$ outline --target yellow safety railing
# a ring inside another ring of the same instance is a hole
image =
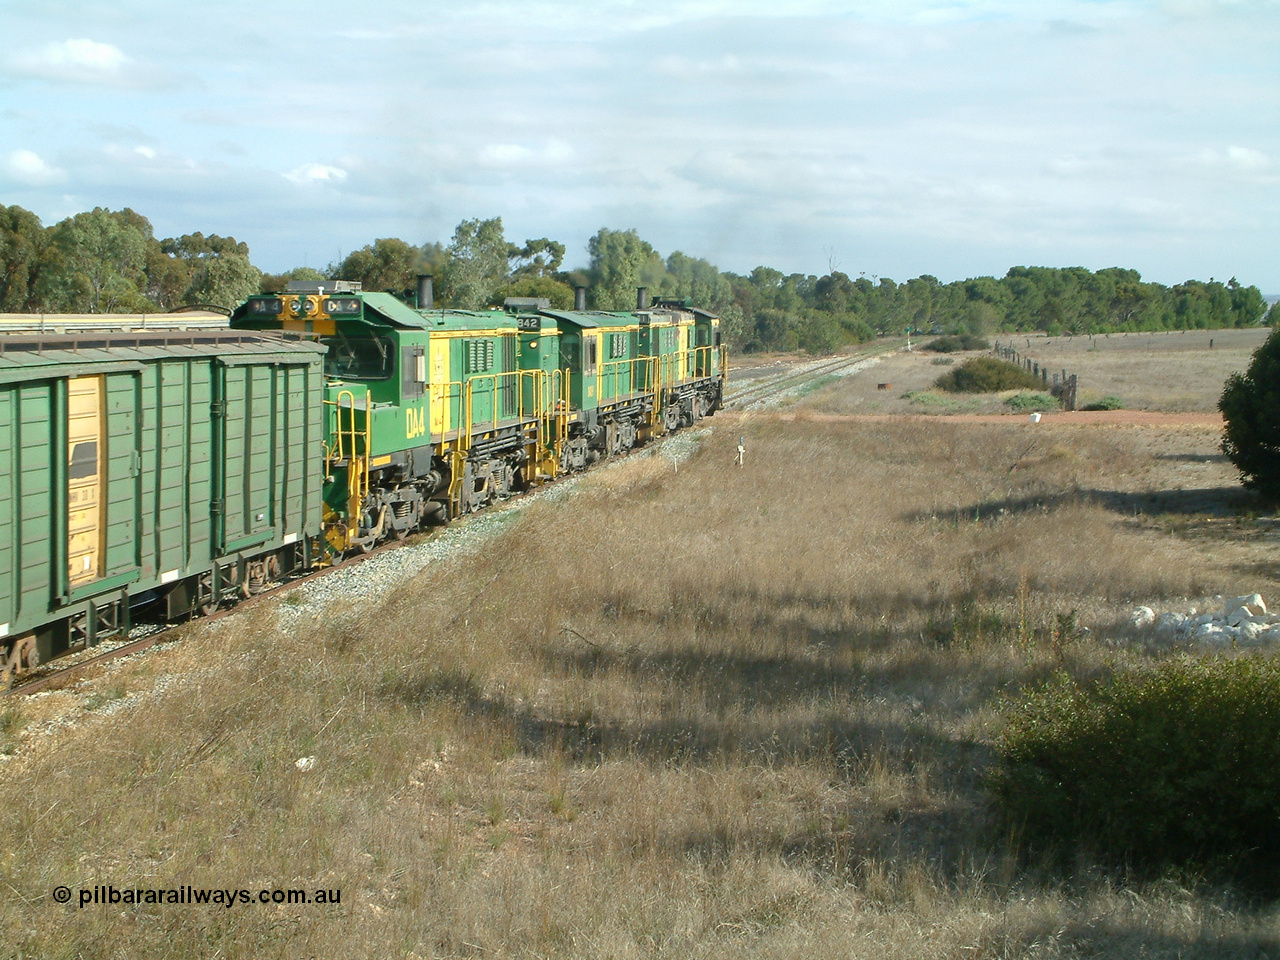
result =
[[[326,450],[326,474],[331,475],[329,464],[347,461],[348,505],[347,527],[349,536],[355,536],[358,530],[359,509],[370,489],[369,452],[371,448],[372,423],[371,394],[367,389],[364,401],[364,425],[362,431],[357,425],[355,396],[353,390],[341,390],[332,403],[336,406],[334,445],[332,452]],[[343,417],[344,397],[346,401],[345,407],[349,412],[347,425],[344,430]],[[363,441],[363,451],[357,454],[357,440]]]
[[[514,416],[522,422],[533,419],[539,421],[537,448],[534,452],[538,476],[555,477],[567,438],[571,405],[570,401],[571,369],[546,371],[541,369],[479,374],[461,380],[428,384],[433,413],[441,404],[445,431],[455,430],[456,442],[451,451],[451,475],[449,499],[457,505],[467,456],[478,432],[497,428],[504,418],[501,406],[503,390],[515,390]],[[598,398],[615,401],[650,392],[655,397],[649,427],[661,433],[664,389],[696,376],[711,376],[713,367],[714,346],[680,349],[670,354],[599,362],[595,376]],[[482,423],[475,422],[476,407],[487,398],[493,407]],[[727,347],[718,347],[722,371],[727,359]]]

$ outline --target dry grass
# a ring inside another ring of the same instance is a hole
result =
[[[1264,957],[1280,951],[1276,910],[1172,883],[1122,887],[1083,864],[1072,878],[1021,861],[991,820],[981,789],[998,698],[1061,668],[1086,675],[1158,655],[1123,641],[1130,604],[1257,589],[1270,597],[1278,581],[1219,554],[1218,542],[1190,534],[1235,498],[1209,431],[1138,431],[935,423],[781,424],[769,417],[724,418],[678,472],[661,456],[632,460],[590,478],[571,502],[530,506],[489,551],[427,570],[375,609],[283,632],[270,607],[190,630],[185,644],[114,672],[111,701],[42,746],[29,738],[1,774],[0,941],[22,956],[57,957],[1037,957]],[[56,907],[47,896],[56,885],[342,888],[341,907]],[[131,701],[175,662],[218,665],[161,694]],[[731,466],[738,435],[746,435],[747,469]],[[1059,629],[1075,609],[1089,636]],[[19,739],[25,721],[14,715],[3,726]]]
[[[1113,395],[1122,398],[1128,409],[1214,412],[1225,381],[1231,373],[1247,369],[1253,353],[1271,331],[1267,328],[1138,334],[1116,334],[1093,337],[996,336],[992,339],[1049,369],[1051,374],[1065,371],[1079,376],[1079,404],[1083,406]],[[938,355],[921,351],[891,355],[862,376],[831,386],[808,397],[801,404],[816,410],[833,413],[1009,413],[1002,397],[970,398],[938,397],[932,404],[930,395],[911,401],[906,394],[928,390],[939,375],[954,367],[934,364]],[[955,364],[980,353],[947,355]],[[877,391],[876,384],[892,382],[892,391]]]

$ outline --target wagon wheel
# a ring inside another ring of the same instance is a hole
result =
[[[214,587],[214,579],[212,571],[207,571],[198,577],[197,588],[197,601],[201,615],[209,616],[218,610],[219,600]]]
[[[34,636],[28,636],[15,642],[8,655],[0,661],[0,691],[8,689],[16,677],[25,670],[33,669],[40,662],[36,649]]]
[[[266,589],[268,583],[279,579],[281,567],[278,556],[273,554],[266,557],[247,563],[245,582],[242,589],[247,596],[256,595]]]
[[[20,672],[33,670],[40,665],[40,659],[34,635],[29,635],[17,641],[10,654],[8,665],[15,675]]]

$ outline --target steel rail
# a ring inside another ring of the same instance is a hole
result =
[[[313,581],[336,571],[354,566],[387,550],[406,546],[406,542],[392,541],[378,546],[367,554],[361,553],[345,559],[339,563],[290,578],[210,614],[195,616],[181,622],[165,626],[153,633],[121,644],[103,653],[72,663],[59,666],[60,658],[35,668],[35,672],[15,679],[8,690],[0,691],[0,698],[11,695],[29,695],[46,690],[56,682],[90,667],[102,664],[149,648],[163,642],[182,627],[194,621],[205,623],[214,621],[238,611],[243,610],[259,601],[282,594],[304,583]]]
[[[865,352],[831,360],[798,372],[786,372],[761,384],[753,384],[735,392],[727,393],[724,404],[726,408],[740,408],[760,401],[804,383],[879,355],[879,352]]]

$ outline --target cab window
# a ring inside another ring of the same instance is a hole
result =
[[[325,374],[336,379],[366,380],[378,380],[389,379],[395,373],[395,357],[393,345],[388,338],[375,336],[349,336],[339,334],[322,339],[328,348],[325,361]]]

